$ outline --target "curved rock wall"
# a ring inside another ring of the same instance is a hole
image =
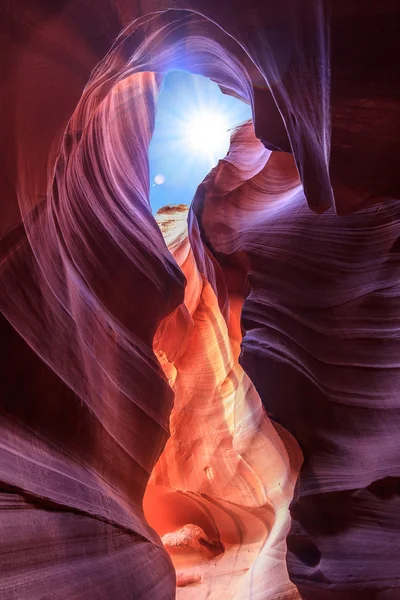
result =
[[[238,292],[228,286],[229,318],[225,320],[219,307],[216,294],[195,263],[196,251],[191,249],[187,232],[187,207],[172,207],[158,212],[158,219],[169,247],[184,272],[188,282],[183,305],[163,322],[155,341],[155,349],[170,384],[175,393],[175,400],[170,422],[171,436],[153,472],[145,497],[145,515],[161,536],[177,570],[178,598],[188,598],[195,593],[197,598],[246,598],[250,589],[253,598],[268,599],[280,598],[298,599],[295,587],[289,583],[284,559],[286,552],[285,539],[289,524],[288,506],[301,462],[301,453],[294,439],[286,432],[282,440],[266,416],[257,392],[238,362],[241,338],[240,317],[243,299]],[[197,528],[196,542],[192,541],[193,527]],[[195,589],[185,587],[193,582]]]
[[[395,199],[341,218],[329,211],[317,218],[307,210],[291,156],[272,152],[261,170],[250,179],[237,177],[232,190],[230,173],[240,171],[240,153],[231,152],[203,183],[203,193],[193,204],[208,246],[224,268],[227,257],[231,268],[232,254],[239,253],[246,256],[249,290],[243,307],[242,322],[245,331],[240,362],[253,382],[271,419],[291,432],[303,450],[304,460],[291,508],[292,524],[288,540],[288,567],[291,578],[297,585],[302,598],[316,600],[322,598],[396,598],[399,592],[397,541],[397,524],[387,522],[399,506],[399,461],[400,451],[397,424],[399,405],[399,275],[398,242],[400,231],[400,203]],[[255,148],[249,125],[233,137],[232,144],[245,148],[247,134],[249,148]]]

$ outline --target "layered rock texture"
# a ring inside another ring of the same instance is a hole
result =
[[[326,3],[313,0],[190,2],[103,0],[30,3],[22,0],[2,6],[1,162],[0,322],[2,342],[0,444],[0,598],[7,600],[168,600],[176,598],[255,600],[398,600],[400,596],[400,330],[399,84],[396,58],[399,11],[398,2]],[[190,208],[177,203],[152,216],[149,204],[148,148],[154,126],[158,91],[164,72],[178,68],[211,77],[224,91],[252,104],[254,119],[233,131],[229,153],[199,186]]]

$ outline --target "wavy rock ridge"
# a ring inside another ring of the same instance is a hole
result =
[[[196,265],[196,246],[191,247],[187,232],[187,209],[158,211],[158,220],[170,249],[187,278],[184,304],[162,323],[155,340],[155,349],[170,384],[175,393],[175,400],[170,422],[171,436],[150,480],[145,497],[145,513],[148,520],[160,534],[176,568],[178,587],[196,580],[196,588],[179,591],[178,597],[189,597],[195,593],[198,598],[245,598],[250,588],[254,598],[298,598],[295,588],[289,582],[284,559],[286,548],[285,538],[289,524],[288,504],[292,497],[294,484],[301,462],[301,453],[295,441],[287,434],[284,443],[266,416],[257,392],[238,362],[241,341],[240,314],[243,300],[236,290],[227,290],[230,304],[228,321],[223,318],[215,291]]]

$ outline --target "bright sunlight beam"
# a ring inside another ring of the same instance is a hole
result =
[[[229,149],[230,135],[228,131],[229,127],[222,113],[204,111],[199,114],[195,114],[186,125],[185,138],[185,142],[193,153],[205,155],[210,158],[211,166],[215,164],[221,156],[225,155]]]
[[[149,150],[150,182],[150,198],[152,209],[155,213],[158,208],[167,204],[190,203],[198,186],[210,171],[229,152],[230,136],[234,127],[252,117],[251,107],[232,96],[223,94],[216,83],[205,77],[181,71],[171,71],[165,77],[157,101],[157,111],[154,131]]]

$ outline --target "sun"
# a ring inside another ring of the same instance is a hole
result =
[[[150,198],[152,209],[156,212],[158,208],[167,204],[184,203],[189,204],[194,196],[199,185],[215,166],[229,154],[231,136],[237,125],[252,119],[252,107],[237,98],[223,93],[217,84],[209,78],[180,71],[171,71],[165,75],[157,100],[155,125],[149,149],[150,185]]]
[[[223,156],[228,152],[230,140],[229,126],[223,114],[220,114],[214,111],[206,111],[191,116],[186,125],[185,130],[185,136],[188,149],[193,153],[202,157],[207,156],[214,166],[218,161],[219,157]]]

